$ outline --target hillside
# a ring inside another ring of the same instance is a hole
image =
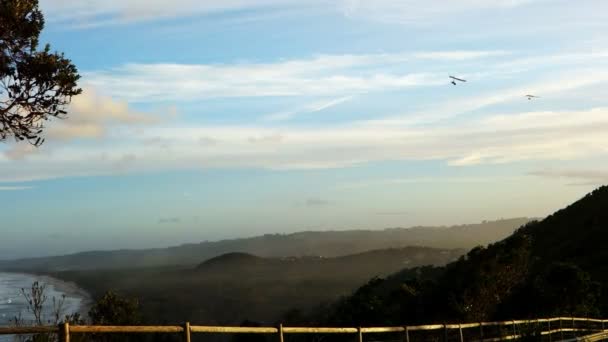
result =
[[[332,301],[340,296],[348,294],[360,284],[371,277],[388,275],[406,266],[443,265],[458,258],[465,250],[449,250],[420,247],[407,247],[394,249],[380,250],[333,258],[315,257],[290,257],[276,258],[260,257],[245,253],[229,253],[201,262],[197,267],[175,267],[95,271],[70,271],[51,273],[55,277],[76,283],[97,297],[109,288],[139,299],[147,322],[170,323],[189,321],[201,324],[238,324],[247,318],[271,323],[292,307],[312,308],[319,303]]]
[[[475,248],[457,261],[440,268],[422,268],[405,270],[384,279],[373,279],[346,298],[334,304],[331,309],[314,313],[315,317],[326,316],[325,324],[405,324],[436,321],[477,321],[564,315],[595,316],[608,314],[608,249],[604,246],[608,233],[608,187],[601,187],[582,199],[539,222],[532,222],[522,227],[509,237],[486,248]]]
[[[359,253],[372,250],[410,246],[422,246],[451,249],[456,248],[469,249],[478,245],[484,245],[501,239],[509,235],[518,227],[531,220],[527,218],[514,218],[480,223],[446,227],[429,227],[395,228],[380,230],[311,231],[288,234],[269,234],[255,237],[211,242],[209,241],[166,248],[137,250],[93,251],[61,256],[4,261],[0,261],[0,270],[37,271],[49,271],[99,269],[110,269],[169,266],[174,265],[195,265],[206,259],[212,258],[227,253],[237,251],[264,257],[313,256],[333,257]]]

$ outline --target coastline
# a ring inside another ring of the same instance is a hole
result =
[[[80,301],[78,307],[75,311],[69,310],[69,312],[64,312],[63,314],[79,313],[84,318],[88,317],[88,312],[93,303],[93,299],[89,292],[77,285],[76,283],[64,280],[45,274],[32,272],[14,271],[0,271],[0,273],[17,274],[30,277],[46,285],[51,287],[56,291],[63,293],[66,297],[78,299]],[[52,300],[50,296],[47,300]]]
[[[93,303],[93,299],[89,292],[79,286],[73,282],[62,280],[62,279],[46,275],[36,274],[38,275],[34,275],[39,278],[41,282],[53,286],[57,290],[64,293],[66,296],[73,297],[77,297],[81,299],[80,307],[79,307],[77,312],[81,314],[82,317],[88,317],[88,312]]]

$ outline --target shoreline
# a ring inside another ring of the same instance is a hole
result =
[[[80,307],[79,307],[77,312],[84,318],[88,318],[88,312],[94,301],[90,293],[75,283],[51,276],[47,275],[34,275],[40,278],[40,280],[46,284],[51,285],[57,290],[63,293],[67,296],[72,297],[77,297],[81,299]]]
[[[0,271],[0,274],[4,273],[9,274],[18,274],[31,277],[43,284],[50,286],[56,291],[63,293],[67,297],[80,299],[79,308],[74,312],[63,312],[64,315],[76,313],[80,314],[82,318],[88,318],[88,312],[94,301],[90,293],[75,283],[51,276],[46,274],[12,271]],[[51,299],[50,296],[47,300]]]

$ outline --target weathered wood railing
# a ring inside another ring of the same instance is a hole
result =
[[[286,334],[349,334],[356,335],[359,342],[364,342],[364,334],[380,334],[397,333],[403,335],[402,341],[409,342],[414,339],[412,335],[418,332],[443,330],[443,341],[467,341],[488,342],[519,339],[526,336],[534,336],[551,341],[593,341],[608,340],[608,331],[604,327],[608,320],[571,317],[556,317],[543,319],[451,324],[440,324],[409,326],[383,327],[286,327],[281,325],[277,327],[200,326],[187,323],[182,326],[178,325],[154,326],[118,326],[96,325],[70,325],[66,323],[56,326],[36,326],[0,327],[0,335],[58,334],[63,342],[70,342],[71,334],[96,333],[167,333],[182,334],[185,342],[190,342],[192,333],[246,334],[277,334],[279,342],[283,342]]]

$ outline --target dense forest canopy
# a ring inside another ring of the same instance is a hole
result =
[[[379,324],[397,325],[452,321],[458,322],[518,319],[551,316],[572,316],[595,317],[608,315],[608,268],[608,254],[602,243],[608,239],[608,187],[601,187],[579,201],[541,221],[534,221],[523,226],[508,238],[485,247],[474,248],[458,260],[443,267],[422,267],[404,270],[389,277],[372,279],[353,293],[330,306],[318,310],[310,315],[289,316],[293,323],[361,326]]]

